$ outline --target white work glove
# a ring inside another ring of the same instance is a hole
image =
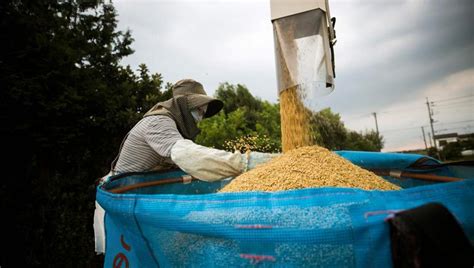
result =
[[[201,180],[211,182],[239,175],[245,170],[246,164],[246,159],[238,152],[233,153],[221,150],[210,148],[196,144],[190,140],[184,139],[177,141],[171,150],[171,159],[177,166],[190,175]]]
[[[262,164],[267,162],[275,157],[279,156],[281,154],[275,153],[270,153],[254,152],[250,152],[242,155],[248,159],[247,161],[247,165],[246,170],[254,169],[257,165]]]

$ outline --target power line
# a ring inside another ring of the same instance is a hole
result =
[[[474,108],[474,106],[468,105],[470,106],[465,106],[459,105],[457,106],[441,107],[436,107],[436,110],[440,112],[448,110],[457,109],[461,110],[462,109],[467,109],[472,108],[470,109]]]
[[[434,104],[448,104],[454,102],[471,101],[474,97],[474,95],[470,96],[458,97],[455,98],[443,100],[437,101],[430,101]]]
[[[429,127],[426,125],[422,125],[424,126],[418,126],[403,128],[390,129],[384,130],[380,130],[380,133],[393,132],[404,131],[408,130],[419,129],[421,127]],[[438,125],[450,124],[461,123],[474,121],[474,120],[467,120],[465,121],[452,122],[446,123],[441,123]]]
[[[474,100],[463,100],[465,101],[460,101],[448,103],[437,104],[435,103],[431,105],[434,107],[444,107],[456,105],[471,104],[471,106],[474,102]]]
[[[404,113],[411,113],[413,110],[426,109],[422,107],[407,107],[406,109],[388,110],[382,110],[377,112],[377,114],[381,114]],[[366,114],[357,115],[349,117],[345,119],[346,122],[351,121],[355,119],[364,118],[371,116],[373,116],[373,113],[364,113]]]
[[[473,128],[474,126],[474,125],[467,125],[465,126],[453,127],[441,129],[438,131],[445,131],[459,129],[466,129]]]
[[[431,106],[436,107],[447,107],[459,105],[470,105],[474,104],[474,100],[469,100],[471,101],[466,101],[451,103],[442,104],[438,105],[434,104]]]
[[[372,115],[372,113],[366,113],[368,114],[357,115],[346,118],[346,121],[350,121],[354,119],[363,118],[368,117]]]
[[[436,133],[436,136],[453,133],[453,132],[458,134],[459,135],[466,134],[470,134],[474,133],[470,130],[473,128],[455,128],[453,129],[443,129]]]
[[[381,131],[382,133],[391,132],[401,131],[415,129],[419,129],[420,127],[421,126],[417,126],[415,127],[401,128],[397,129],[393,129],[383,130]]]
[[[474,120],[466,120],[462,121],[452,122],[443,123],[439,123],[439,125],[443,125],[456,124],[463,123],[474,122]]]
[[[384,134],[383,138],[387,141],[391,142],[404,140],[409,139],[419,138],[423,139],[422,138],[419,132],[419,128],[417,132],[416,130],[416,133],[413,133],[405,135],[399,135],[391,136],[392,135],[385,136]]]
[[[452,108],[459,109],[474,108],[474,106],[472,105],[456,105],[458,106],[453,106],[439,107],[435,107],[435,109],[440,111],[454,109]]]
[[[452,98],[444,99],[443,99],[432,101],[433,103],[440,102],[444,102],[458,99],[467,98],[474,97],[474,95],[470,94],[471,95],[460,96]]]
[[[452,127],[440,129],[436,132],[450,131],[462,129],[470,129],[474,127],[474,125],[465,125],[467,126]]]
[[[407,112],[412,112],[412,110],[425,109],[424,107],[413,107],[411,108],[402,109],[394,110],[385,110],[379,111],[379,113],[384,114],[400,113]]]
[[[451,101],[465,98],[469,98],[474,97],[474,95],[471,94],[469,95],[460,96],[446,99],[440,99],[435,101],[431,101],[430,104],[432,108],[436,108],[447,107],[453,105],[461,104],[465,103],[468,104],[474,101],[474,100],[463,100],[455,102],[450,102]],[[417,110],[426,109],[425,107],[415,106],[417,107],[411,107],[409,106],[403,109],[387,110],[381,110],[376,113],[381,114],[404,113],[410,112],[410,114],[413,110]],[[346,118],[344,121],[348,122],[353,120],[356,119],[363,118],[371,116],[373,116],[373,113],[365,113],[363,114],[357,115]],[[447,102],[449,103],[446,103],[436,104],[439,102]]]
[[[391,129],[383,130],[379,131],[385,135],[390,134],[393,132],[405,131],[418,129],[421,127],[430,127],[426,125],[423,126],[410,127],[404,128]],[[464,128],[468,128],[473,127],[472,125],[468,125],[464,127],[458,127],[446,129],[442,129],[438,131],[436,131],[436,133],[442,130],[446,130]],[[440,127],[439,125],[442,125],[446,123],[444,123],[442,123],[437,126]],[[455,122],[450,122],[452,123],[447,123],[448,124],[452,124]],[[468,120],[470,121],[474,121],[474,120]],[[462,122],[464,121],[459,121]],[[430,133],[429,131],[428,133]],[[418,133],[417,135],[419,135]]]
[[[465,130],[474,128],[474,125],[468,125],[464,127],[462,127],[452,128],[455,129],[465,129]]]

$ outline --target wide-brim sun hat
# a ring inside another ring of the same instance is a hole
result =
[[[205,112],[204,118],[210,117],[218,113],[223,107],[223,101],[219,100],[207,95],[201,83],[191,79],[184,79],[175,83],[172,88],[173,97],[186,96],[187,101],[189,110],[192,110],[204,105],[207,105],[206,114]]]

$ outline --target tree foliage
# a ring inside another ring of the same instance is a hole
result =
[[[254,97],[245,86],[239,84],[233,85],[226,82],[219,85],[218,89],[216,90],[215,97],[221,100],[225,100],[223,109],[226,114],[228,114],[238,109],[238,108],[242,108],[246,110],[246,119],[250,119],[254,124],[255,120],[255,113],[262,111],[262,101]],[[255,126],[253,123],[249,126]]]
[[[462,155],[461,153],[463,149],[463,147],[460,142],[453,142],[445,145],[440,152],[442,159],[447,160],[453,160],[460,159]]]
[[[441,158],[445,160],[458,160],[463,158],[462,153],[465,150],[473,150],[474,148],[474,138],[471,134],[471,136],[464,140],[460,140],[456,142],[452,142],[448,143],[444,146],[440,152]]]
[[[224,102],[224,108],[218,115],[202,121],[199,125],[202,133],[197,137],[196,142],[206,146],[210,146],[220,149],[243,149],[238,144],[244,140],[253,141],[252,148],[264,151],[273,152],[278,151],[281,146],[280,119],[278,104],[272,104],[254,97],[244,85],[234,85],[227,83],[221,83],[214,96]]]
[[[133,52],[130,46],[133,40],[129,32],[117,31],[116,11],[111,3],[99,1],[36,1],[6,0],[0,2],[0,33],[2,37],[2,53],[0,57],[0,73],[2,120],[1,132],[6,145],[8,171],[1,189],[2,209],[8,214],[6,241],[10,250],[2,253],[1,265],[12,264],[17,267],[36,265],[89,267],[102,264],[93,251],[92,219],[94,204],[94,180],[106,173],[110,162],[113,158],[125,133],[155,102],[170,97],[170,90],[163,90],[163,80],[159,74],[150,74],[145,65],[140,66],[136,74],[131,68],[120,66],[120,60]]]
[[[365,133],[353,131],[346,128],[340,118],[339,114],[333,113],[329,107],[318,112],[312,114],[310,120],[313,138],[317,144],[331,150],[347,150],[370,151],[380,151],[383,147],[383,138],[374,131],[366,131]]]

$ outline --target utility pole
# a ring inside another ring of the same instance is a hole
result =
[[[375,119],[376,131],[377,135],[379,135],[379,131],[378,127],[377,116],[375,112],[373,113],[372,113]]]
[[[422,125],[421,129],[422,129],[423,138],[426,151],[428,150],[426,139],[425,134],[424,128]]]
[[[433,147],[431,136],[431,134],[432,133],[428,132],[428,137],[430,145],[430,148]]]
[[[433,126],[434,121],[432,117],[433,114],[431,109],[430,104],[428,100],[428,98],[426,98],[427,102],[426,102],[428,110],[429,118],[430,122],[431,130],[434,146],[437,149],[435,150],[439,149],[437,147],[435,136],[435,132]]]

